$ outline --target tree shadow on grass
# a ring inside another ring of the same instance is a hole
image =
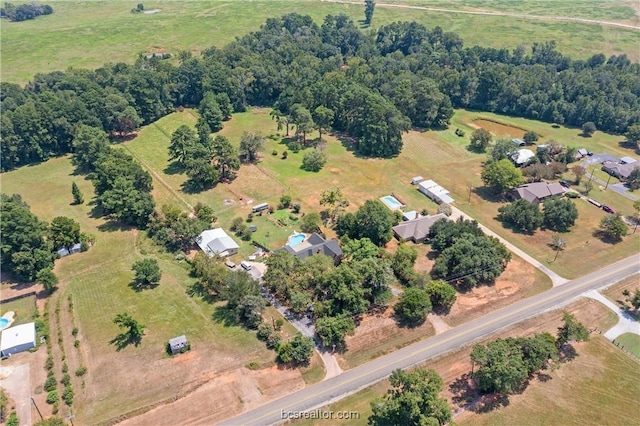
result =
[[[559,350],[559,362],[564,363],[573,361],[575,358],[579,356],[577,352],[574,347],[570,344],[564,344]]]
[[[489,188],[485,186],[475,187],[472,190],[472,191],[486,201],[493,202],[495,203],[505,201],[505,197],[501,194],[497,194]]]
[[[597,238],[601,240],[604,243],[614,245],[621,242],[623,238],[615,238],[604,232],[600,230],[595,230],[592,235]]]
[[[141,337],[137,337],[133,338],[125,333],[120,333],[113,339],[109,343],[115,346],[118,352],[124,349],[128,346],[132,344],[136,347],[141,343]]]
[[[493,219],[501,223],[502,227],[516,234],[525,235],[531,236],[535,234],[535,230],[533,231],[526,231],[516,227],[512,224],[506,221],[501,221],[497,216],[493,218]]]
[[[510,402],[507,394],[490,394],[482,396],[473,409],[474,412],[479,413],[485,413],[489,412],[505,407],[509,406]]]
[[[474,385],[471,373],[467,373],[454,380],[449,386],[449,390],[452,395],[452,402],[458,405],[469,405],[481,395]]]
[[[133,280],[128,285],[131,289],[137,292],[141,292],[147,290],[153,289],[157,287],[158,287],[159,283],[151,284],[141,284]]]
[[[102,232],[125,232],[134,229],[134,227],[129,225],[123,224],[122,222],[115,220],[110,220],[103,224],[97,226],[97,229]]]
[[[394,313],[393,316],[394,319],[400,328],[407,328],[412,329],[417,328],[423,325],[426,321],[426,314],[423,320],[409,321],[403,318],[399,315]]]
[[[240,325],[237,320],[235,312],[229,308],[225,304],[220,306],[216,306],[212,315],[213,320],[217,323],[224,325],[225,327],[238,326]]]
[[[163,171],[164,173],[168,175],[173,175],[180,174],[184,172],[184,169],[182,165],[177,161],[172,161]]]

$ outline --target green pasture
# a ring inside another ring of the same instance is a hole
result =
[[[0,29],[2,53],[1,80],[26,84],[36,73],[73,68],[96,68],[106,63],[132,62],[141,54],[160,52],[176,53],[183,50],[199,53],[212,46],[220,47],[249,32],[257,30],[268,18],[288,13],[308,14],[319,24],[327,14],[347,14],[356,22],[364,18],[364,6],[355,2],[348,4],[332,3],[315,0],[209,1],[157,1],[144,4],[146,10],[159,9],[157,14],[135,14],[130,12],[137,2],[88,2],[48,1],[54,8],[54,14],[23,22],[4,22]],[[638,30],[582,23],[497,16],[459,14],[383,6],[379,4],[376,8],[372,25],[374,29],[395,21],[415,21],[431,27],[440,26],[446,31],[458,32],[467,45],[477,44],[499,48],[512,48],[525,44],[555,40],[563,53],[583,59],[601,51],[607,55],[626,53],[633,60],[640,59],[640,52],[637,48]],[[479,1],[447,2],[429,2],[428,6],[450,9],[503,11],[541,15],[579,17],[637,24],[631,3],[622,3],[605,0],[575,2],[568,0],[533,2],[503,0],[489,4]],[[424,7],[424,2],[414,2]]]
[[[37,316],[36,300],[35,296],[30,296],[8,302],[4,302],[0,304],[0,316],[1,316],[10,311],[14,312],[14,322],[10,325],[14,326],[30,322]]]
[[[632,353],[635,357],[640,358],[640,335],[633,333],[626,333],[619,336],[615,339],[619,344],[623,346],[625,350]]]

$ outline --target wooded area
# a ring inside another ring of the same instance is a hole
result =
[[[559,53],[553,42],[533,43],[530,53],[524,47],[512,50],[464,46],[459,36],[436,27],[431,30],[417,23],[398,22],[380,28],[377,33],[363,33],[346,15],[330,16],[319,26],[308,16],[291,14],[268,19],[260,31],[246,35],[221,49],[209,48],[200,59],[182,51],[177,67],[159,58],[141,58],[134,64],[107,64],[96,70],[72,70],[36,75],[25,88],[2,82],[2,171],[73,151],[72,142],[80,125],[89,125],[108,132],[113,138],[126,136],[142,124],[149,124],[179,106],[199,106],[212,130],[232,111],[244,111],[249,105],[274,106],[274,118],[304,133],[308,128],[334,129],[352,136],[356,150],[363,155],[385,157],[397,155],[402,148],[401,134],[413,126],[425,128],[446,126],[455,108],[472,108],[576,126],[591,122],[600,130],[621,133],[640,121],[640,66],[623,55],[607,58],[601,53],[585,61],[572,59]],[[301,114],[302,109],[315,114]]]

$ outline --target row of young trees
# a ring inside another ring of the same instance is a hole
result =
[[[314,124],[323,132],[332,128],[352,136],[354,147],[364,155],[387,157],[397,155],[402,147],[401,135],[411,126],[442,127],[447,125],[455,107],[471,108],[579,126],[591,121],[600,130],[621,133],[640,122],[639,66],[624,55],[607,58],[600,54],[585,61],[575,60],[558,53],[553,42],[533,43],[530,52],[523,46],[510,50],[477,47],[465,48],[459,36],[436,27],[431,30],[417,23],[398,22],[379,28],[377,32],[363,33],[346,15],[328,16],[320,26],[308,16],[291,14],[278,18],[269,18],[259,31],[248,34],[222,48],[208,48],[199,59],[181,52],[177,66],[157,58],[141,58],[134,64],[107,64],[93,71],[75,70],[38,74],[25,88],[2,82],[1,109],[2,171],[69,152],[79,124],[97,127],[114,136],[126,135],[142,124],[151,123],[179,106],[199,107],[203,120],[213,132],[232,111],[244,111],[249,105],[272,106],[284,124],[296,122],[296,130],[304,138]]]

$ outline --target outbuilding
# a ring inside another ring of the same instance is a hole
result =
[[[35,322],[19,325],[7,328],[3,330],[0,339],[0,353],[3,357],[10,356],[17,353],[29,350],[36,347],[36,337]]]
[[[411,183],[412,185],[416,185],[425,180],[424,179],[422,176],[417,176],[412,178]]]
[[[213,257],[215,255],[223,257],[236,254],[238,252],[239,246],[222,228],[212,229],[203,231],[195,240],[198,245],[209,257]]]
[[[185,335],[183,335],[170,339],[168,343],[171,355],[175,355],[175,354],[184,352],[190,349],[190,347]]]
[[[426,180],[418,184],[418,190],[422,193],[430,198],[434,201],[439,204],[445,203],[448,204],[452,204],[455,200],[449,196],[449,191],[442,187],[438,184],[432,180]]]
[[[268,209],[268,203],[262,203],[252,207],[252,210],[254,213],[262,211]]]

